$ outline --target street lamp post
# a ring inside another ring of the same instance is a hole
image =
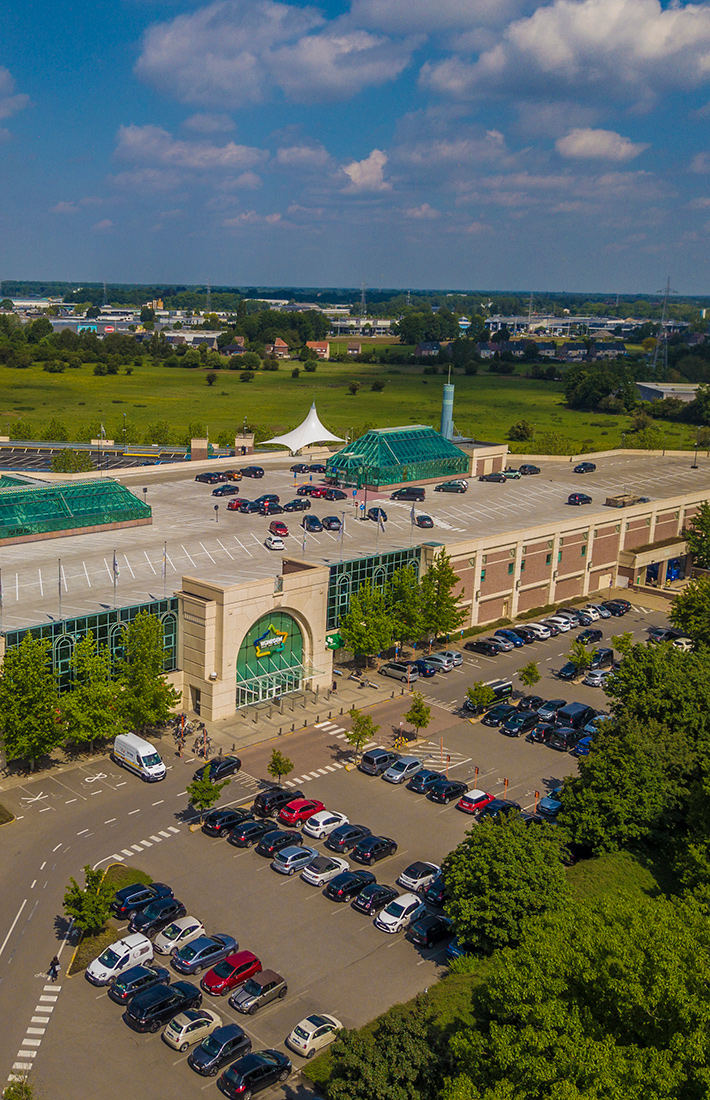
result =
[[[698,469],[698,450],[699,444],[697,440],[694,445],[695,450],[694,455],[694,461],[691,467],[693,469]]]

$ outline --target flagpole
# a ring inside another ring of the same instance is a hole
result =
[[[118,568],[116,554],[114,549],[113,558],[113,603],[114,609],[116,606],[116,592],[117,582]]]
[[[3,626],[3,600],[2,577],[2,571],[0,567],[0,632],[2,632]]]
[[[167,542],[164,542],[163,556],[162,569],[163,578],[164,600],[166,597],[166,575],[167,553]]]
[[[61,563],[61,557],[58,560],[58,584],[59,606],[59,619],[62,620],[62,586]]]
[[[376,542],[375,553],[377,556],[378,550],[379,537],[380,525],[380,518],[378,517],[376,528]]]

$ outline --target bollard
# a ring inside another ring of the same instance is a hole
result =
[[[392,691],[391,694],[391,699],[394,699],[395,695],[394,691]]]
[[[235,750],[235,743],[233,743],[232,746],[232,751],[234,754]]]
[[[295,730],[295,723],[292,723],[291,726],[291,732],[294,732]]]
[[[342,707],[341,706],[340,712],[341,717],[344,713],[344,711]]]
[[[320,717],[318,714],[316,717],[316,723],[314,724],[318,724],[320,721]]]
[[[329,720],[332,719],[332,711],[329,711],[328,714],[328,718]]]
[[[282,727],[280,727],[278,732],[278,736],[281,736],[282,734]]]

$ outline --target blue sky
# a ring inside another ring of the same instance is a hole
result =
[[[670,278],[680,293],[705,294],[710,288],[710,3],[661,5],[653,0],[356,0],[314,5],[273,0],[220,0],[210,3],[162,0],[78,0],[60,5],[28,0],[4,11],[0,54],[0,278],[183,282],[224,284],[487,288],[654,293]]]

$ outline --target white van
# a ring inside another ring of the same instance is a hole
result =
[[[114,761],[139,775],[145,781],[152,782],[164,779],[166,774],[166,766],[152,744],[132,733],[116,736],[114,743],[112,757]]]
[[[107,985],[123,971],[132,966],[151,962],[153,958],[153,948],[151,942],[146,936],[136,933],[125,937],[106,948],[98,958],[92,961],[86,969],[85,974],[86,979],[93,984],[99,986]]]

